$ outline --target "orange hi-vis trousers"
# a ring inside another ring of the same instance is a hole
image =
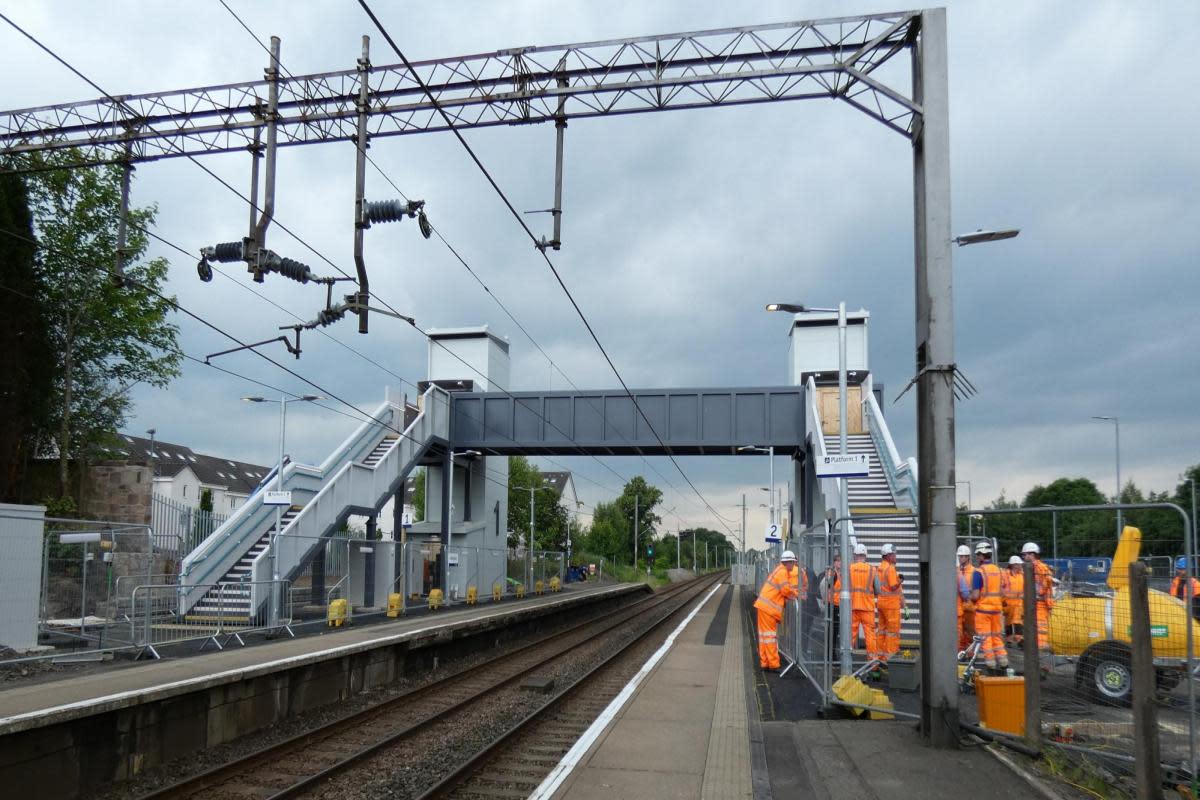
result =
[[[1036,619],[1038,643],[1039,650],[1048,650],[1050,646],[1048,631],[1050,612],[1050,608],[1049,604],[1039,600],[1036,605]]]
[[[1000,610],[987,610],[977,609],[974,614],[975,630],[975,635],[981,638],[979,654],[985,665],[993,668],[997,666],[1008,667],[1008,657],[1003,636],[1003,618]]]
[[[761,609],[757,609],[757,619],[760,666],[764,669],[777,669],[781,667],[777,638],[777,630],[780,623],[780,618],[767,613]]]
[[[975,617],[976,613],[973,603],[969,609],[965,607],[961,608],[958,617],[958,649],[961,651],[966,650],[972,643],[975,632]]]
[[[865,640],[866,650],[869,658],[876,658],[877,652],[875,614],[874,610],[862,610],[856,609],[851,612],[850,640],[852,649],[857,643],[860,626]]]
[[[874,657],[886,664],[889,657],[898,653],[900,648],[900,637],[901,609],[878,606],[878,625],[876,633],[876,642],[877,650]]]

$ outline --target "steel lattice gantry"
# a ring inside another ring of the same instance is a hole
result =
[[[872,75],[914,42],[920,13],[901,13],[766,25],[555,46],[515,48],[468,56],[414,62],[415,69],[458,128],[529,124],[565,119],[818,98],[841,99],[907,136],[912,133],[921,109],[911,98]],[[256,145],[255,131],[266,126],[270,80],[262,80],[0,112],[0,153],[9,154],[61,148],[80,148],[83,163],[125,162],[243,150]],[[353,69],[318,74],[278,76],[278,133],[280,146],[354,140],[362,72]],[[370,138],[444,130],[446,126],[411,73],[402,66],[373,66],[367,71]]]
[[[0,156],[77,147],[80,164],[131,163],[187,155],[257,149],[263,132],[278,136],[278,146],[353,140],[364,150],[358,127],[370,138],[448,129],[437,108],[446,111],[456,129],[554,122],[561,127],[569,119],[822,98],[842,100],[907,138],[912,144],[914,211],[915,344],[922,599],[922,730],[936,747],[955,747],[958,737],[955,614],[954,356],[950,197],[947,37],[945,9],[914,11],[623,39],[563,46],[517,48],[470,56],[416,62],[418,78],[401,68],[360,64],[356,70],[288,77],[271,68],[264,80],[159,93],[121,96],[0,113]],[[426,97],[421,83],[427,84],[437,105]],[[360,276],[360,294],[366,297],[365,276]]]

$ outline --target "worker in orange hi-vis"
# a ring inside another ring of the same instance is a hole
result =
[[[979,654],[985,666],[992,670],[1008,668],[1008,656],[1003,637],[1003,586],[1005,582],[1004,572],[992,561],[992,544],[986,540],[976,545],[976,554],[980,562],[972,578],[971,600],[975,603],[975,634],[980,640]]]
[[[900,651],[900,622],[902,612],[907,619],[907,609],[906,600],[903,594],[903,577],[896,568],[896,556],[894,544],[888,543],[881,547],[881,561],[878,567],[879,590],[877,603],[878,621],[876,640],[879,660],[886,664],[887,659]]]
[[[1007,641],[1012,645],[1019,645],[1023,640],[1023,619],[1024,585],[1023,562],[1020,556],[1012,555],[1008,563],[1008,570],[1005,576],[1006,581],[1003,587],[1003,604],[1005,620],[1005,628]]]
[[[1189,560],[1184,556],[1179,556],[1176,561],[1176,573],[1170,586],[1169,594],[1183,602],[1185,606],[1189,606],[1194,617],[1200,620],[1200,582],[1195,578],[1189,578],[1187,570]]]
[[[800,575],[795,554],[788,549],[782,553],[780,562],[766,579],[754,604],[757,612],[758,637],[760,665],[763,669],[777,669],[781,666],[778,648],[777,631],[784,614],[784,608],[787,601],[800,595]]]
[[[971,562],[970,548],[966,545],[960,545],[957,549],[958,568],[957,583],[957,594],[958,646],[959,651],[964,651],[968,649],[973,639],[975,632],[975,606],[970,597],[970,593],[975,569]]]
[[[868,660],[876,660],[880,656],[875,634],[876,624],[876,602],[879,592],[879,578],[875,567],[867,563],[868,551],[865,544],[857,543],[854,549],[854,561],[850,566],[848,572],[851,600],[851,617],[850,639],[852,646],[857,643],[858,631],[862,629]]]
[[[1025,561],[1033,563],[1036,599],[1036,625],[1039,650],[1049,651],[1049,624],[1050,612],[1054,604],[1053,595],[1053,576],[1049,567],[1040,558],[1040,546],[1033,542],[1026,542],[1022,548],[1022,555]]]

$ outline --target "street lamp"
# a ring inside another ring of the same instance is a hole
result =
[[[259,403],[280,403],[279,456],[276,479],[276,492],[283,492],[283,482],[284,454],[286,427],[286,411],[288,403],[297,402],[312,402],[326,399],[322,396],[314,395],[305,395],[294,397],[281,396],[278,400],[257,396],[246,396],[241,398],[244,402]],[[276,502],[274,527],[268,539],[272,583],[270,592],[271,600],[271,627],[274,627],[278,617],[278,583],[280,576],[278,562],[277,539],[281,532],[282,504]]]
[[[1101,421],[1110,421],[1114,423],[1115,429],[1116,493],[1114,503],[1120,504],[1121,498],[1120,457],[1120,435],[1119,418],[1114,416],[1092,416],[1093,419]],[[1123,528],[1123,517],[1122,512],[1119,508],[1117,511],[1117,538],[1120,538]]]
[[[530,521],[527,536],[526,548],[527,552],[526,557],[527,561],[526,580],[526,586],[528,590],[532,585],[532,549],[535,527],[535,493],[538,491],[553,491],[553,487],[548,486],[522,487],[517,486],[510,488],[530,492]]]
[[[996,241],[1005,239],[1014,238],[1019,235],[1021,229],[979,230],[954,237],[953,241],[960,246]]]
[[[449,603],[450,576],[449,572],[450,566],[449,559],[453,529],[453,488],[455,459],[460,456],[478,456],[483,455],[477,450],[465,450],[463,451],[452,451],[448,454],[449,464],[448,474],[444,477],[448,482],[449,511],[445,524],[446,535],[443,547],[443,579],[442,584],[443,602]]]

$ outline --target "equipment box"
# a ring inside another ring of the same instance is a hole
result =
[[[991,677],[976,675],[975,682],[979,718],[981,725],[989,730],[1020,736],[1025,734],[1025,677]]]

